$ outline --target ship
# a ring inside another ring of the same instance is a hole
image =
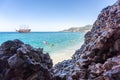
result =
[[[23,25],[22,26],[21,25],[19,29],[16,29],[17,32],[22,33],[28,33],[32,30],[28,28],[30,26]]]

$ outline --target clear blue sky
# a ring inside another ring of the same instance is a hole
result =
[[[72,27],[78,27],[83,26],[89,24],[93,24],[93,23],[97,18],[98,15],[103,8],[109,5],[112,5],[117,0],[0,0],[0,31],[15,31],[15,28],[17,28],[19,24],[20,25],[24,25],[22,24],[29,25],[33,32],[34,31],[57,31],[65,29]]]

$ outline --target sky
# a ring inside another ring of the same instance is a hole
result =
[[[89,24],[93,24],[97,18],[97,17],[101,10],[109,5],[115,4],[116,0],[0,0],[0,32],[3,31],[15,31],[15,29],[18,29],[20,25],[29,25],[29,28],[33,31],[60,31],[64,29],[66,29],[72,27],[79,27],[84,26]]]

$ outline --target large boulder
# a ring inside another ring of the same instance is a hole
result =
[[[16,40],[11,41],[11,40],[4,42],[0,47],[0,80],[52,80],[52,76],[49,70],[51,69],[53,64],[51,59],[49,55],[44,53],[42,48],[34,48],[31,46],[27,44],[25,44],[19,40],[16,39]]]
[[[53,76],[55,80],[93,80],[120,80],[120,0],[118,0],[116,3],[103,9],[99,15],[97,19],[93,25],[93,29],[92,27],[91,31],[87,32],[85,36],[85,40],[84,43],[80,49],[76,51],[71,60],[67,60],[59,63],[55,65],[52,69]]]

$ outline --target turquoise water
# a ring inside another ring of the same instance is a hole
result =
[[[0,44],[1,44],[6,41],[9,40],[19,39],[24,42],[24,43],[29,44],[37,48],[40,47],[40,48],[44,48],[44,51],[47,52],[51,53],[57,51],[65,49],[70,46],[78,45],[82,43],[83,43],[84,34],[86,33],[81,32],[77,33],[65,32],[37,32],[25,33],[9,32],[0,32]]]

